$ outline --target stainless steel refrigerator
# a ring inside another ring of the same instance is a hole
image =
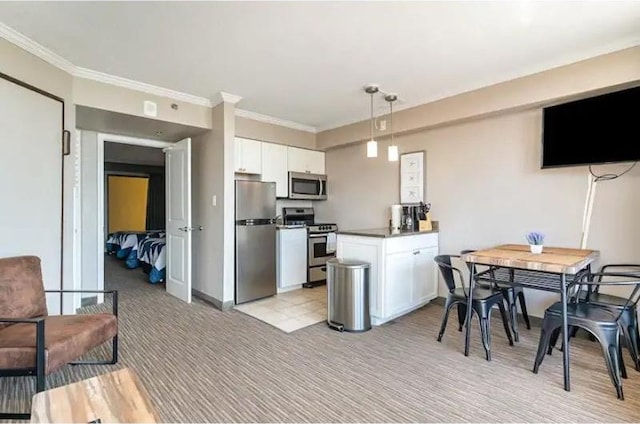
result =
[[[276,226],[275,222],[276,212],[276,193],[275,182],[236,181],[235,194],[235,246],[236,250],[235,269],[235,303],[238,304],[270,296],[276,294]]]

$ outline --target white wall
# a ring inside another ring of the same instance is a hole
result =
[[[98,239],[97,235],[98,227],[98,223],[97,162],[97,150],[98,136],[96,132],[83,130],[81,133],[81,176],[82,180],[81,189],[82,200],[81,209],[81,259],[82,269],[81,288],[87,290],[94,290],[98,289],[96,276],[98,275],[98,259],[96,255]],[[90,297],[95,296],[95,294],[87,294],[82,297]]]
[[[400,152],[427,150],[427,201],[433,203],[432,218],[440,222],[441,253],[457,253],[462,249],[487,247],[503,243],[525,243],[524,234],[536,229],[547,234],[547,246],[579,247],[583,209],[587,185],[587,167],[540,170],[541,110],[537,109],[422,132],[400,137],[398,141]],[[363,144],[328,151],[326,160],[327,172],[331,182],[328,201],[317,203],[317,213],[325,219],[335,220],[341,229],[349,229],[387,226],[389,217],[389,205],[399,201],[399,164],[387,162],[385,156],[367,160]],[[599,183],[594,207],[589,247],[601,251],[603,263],[620,262],[640,263],[640,223],[636,217],[640,206],[640,169],[636,169],[618,180]],[[528,292],[527,297],[530,313],[540,316],[556,295],[542,292]],[[596,167],[596,171],[616,172],[626,167],[610,165],[605,167]],[[378,148],[384,152],[387,145],[383,142]],[[440,295],[446,292],[441,283]]]
[[[72,96],[72,76],[65,72],[49,64],[14,45],[4,39],[0,38],[0,56],[1,72],[60,97],[65,100],[65,118],[64,127],[71,132],[71,140],[74,140],[75,118]],[[63,195],[64,212],[63,251],[63,267],[62,284],[64,289],[74,289],[73,221],[74,223],[73,190],[68,188]],[[65,156],[63,173],[67,188],[73,187],[74,175],[74,165],[72,156]],[[64,300],[65,313],[73,313],[73,300],[71,295],[65,295]]]

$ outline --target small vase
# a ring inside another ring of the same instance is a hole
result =
[[[530,249],[531,253],[536,254],[541,254],[543,250],[543,245],[530,245]]]

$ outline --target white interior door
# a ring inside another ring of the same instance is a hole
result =
[[[166,289],[168,293],[188,303],[191,303],[192,269],[192,238],[191,197],[191,139],[187,138],[164,150],[166,154],[166,229],[167,233],[166,238],[167,243],[166,260]]]
[[[61,289],[61,182],[62,178],[61,161],[62,103],[6,80],[0,77],[0,128],[2,132],[0,139],[0,227],[0,257],[31,255],[40,256],[45,289]],[[59,314],[60,295],[47,295],[47,303],[50,314]]]

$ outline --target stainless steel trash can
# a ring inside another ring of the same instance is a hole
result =
[[[371,329],[369,301],[369,287],[370,263],[360,261],[332,259],[327,262],[328,316],[327,322],[330,327],[339,331],[360,332],[366,331]]]

